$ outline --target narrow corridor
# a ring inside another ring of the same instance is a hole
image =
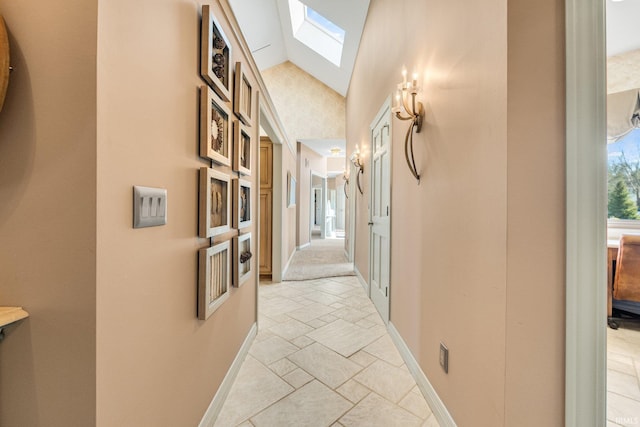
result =
[[[261,285],[259,292],[259,331],[217,420],[215,427],[248,426],[364,426],[368,427],[413,426],[435,426],[439,425],[393,343],[380,317],[355,276],[347,276],[304,281],[295,281]]]

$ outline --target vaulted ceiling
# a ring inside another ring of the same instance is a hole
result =
[[[616,55],[630,51],[640,49],[640,26],[637,21],[640,17],[640,1],[636,0],[607,0],[606,18],[607,32],[607,56]]]
[[[290,3],[298,0],[229,0],[259,70],[263,70],[289,60],[293,63],[343,96],[345,96],[348,89],[369,5],[369,0],[300,0],[305,4],[345,31],[343,50],[339,67],[335,65],[296,38],[291,18]]]

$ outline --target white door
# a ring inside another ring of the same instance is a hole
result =
[[[342,181],[341,182],[337,184],[336,195],[336,202],[335,206],[336,216],[336,230],[341,230],[342,232],[345,228],[345,193]],[[340,178],[336,178],[336,180],[343,180]]]
[[[391,118],[389,100],[387,100],[371,125],[371,143],[372,151],[370,197],[370,264],[370,297],[385,322],[389,321],[390,265],[390,219],[391,193],[390,189],[391,177],[391,131],[390,126]]]
[[[321,225],[323,220],[322,215],[322,207],[323,209],[322,202],[323,202],[322,195],[322,191],[320,188],[316,188],[315,190],[314,188],[314,200],[315,208],[314,223],[315,225],[320,226]]]
[[[348,253],[348,262],[354,262],[355,258],[355,238],[356,216],[356,202],[355,204],[356,196],[355,169],[352,163],[350,161],[348,166],[350,170],[349,174],[350,178],[350,182],[347,187],[348,199],[348,221],[346,225],[347,229],[346,237],[346,245]]]

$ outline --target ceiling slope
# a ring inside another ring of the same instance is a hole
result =
[[[333,64],[295,38],[293,32],[289,9],[289,0],[230,0],[230,3],[258,66],[262,70],[269,68],[288,60],[293,63],[343,96],[345,96],[348,89],[369,5],[369,0],[303,0],[304,3],[346,31],[340,68]]]

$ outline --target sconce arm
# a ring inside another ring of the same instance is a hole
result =
[[[412,122],[407,131],[405,138],[405,156],[407,164],[413,176],[417,179],[418,183],[420,182],[420,176],[417,171],[417,168],[415,162],[413,146],[413,130],[414,126],[418,126],[418,117],[414,117]]]
[[[363,166],[361,165],[358,166],[359,169],[356,175],[356,180],[357,186],[361,194],[363,194],[363,190],[361,186],[360,179],[360,175],[363,174]]]

